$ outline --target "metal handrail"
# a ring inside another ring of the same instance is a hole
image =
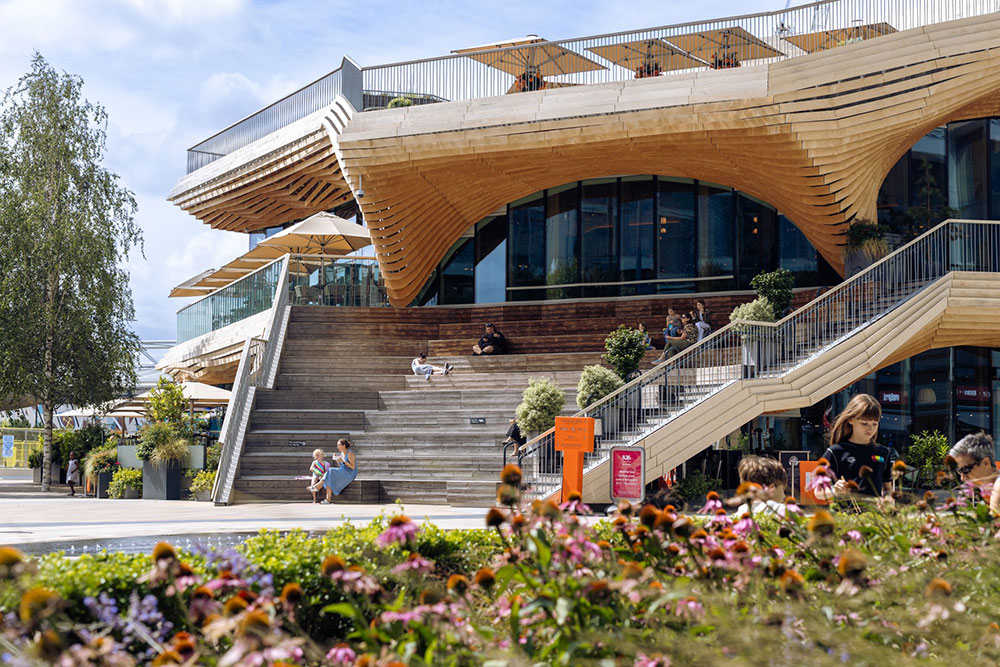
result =
[[[212,492],[212,500],[217,504],[229,504],[237,473],[257,389],[273,387],[274,381],[286,330],[289,310],[288,301],[288,268],[289,258],[286,254],[281,260],[283,264],[271,309],[267,339],[253,337],[246,340],[243,347],[227,410],[219,437],[221,448],[219,467]]]
[[[585,457],[585,471],[607,460],[612,445],[634,444],[737,381],[782,377],[879,319],[952,270],[1000,272],[1000,222],[948,220],[777,322],[732,322],[575,415],[592,417],[602,422],[593,453]],[[554,450],[554,433],[548,432],[526,442],[523,478],[530,494],[545,495],[560,487],[560,462]]]

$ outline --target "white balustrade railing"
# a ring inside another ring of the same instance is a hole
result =
[[[777,378],[789,373],[888,313],[951,271],[1000,272],[1000,222],[950,220],[941,224],[776,323],[734,321],[576,414],[600,420],[593,453],[585,456],[585,471],[607,460],[612,446],[636,443],[735,382],[760,378]],[[536,497],[548,495],[561,487],[561,456],[554,451],[554,432],[549,430],[525,444],[521,460],[527,493]]]

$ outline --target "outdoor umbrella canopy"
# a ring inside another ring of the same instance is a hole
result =
[[[850,43],[866,40],[896,32],[895,28],[886,22],[856,26],[784,37],[784,39],[799,48],[809,53],[830,49]]]
[[[261,241],[254,250],[261,249],[261,252],[278,251],[282,254],[309,254],[332,255],[345,254],[371,244],[370,233],[365,227],[326,212],[320,212]]]
[[[231,391],[203,383],[194,381],[182,381],[180,385],[185,399],[199,406],[220,405],[227,405],[231,396]],[[136,396],[132,401],[148,401],[151,389]],[[128,409],[131,403],[120,406],[117,409]]]
[[[678,49],[659,38],[655,38],[587,48],[588,50],[627,69],[636,70],[648,65],[654,65],[656,70],[662,72],[702,67],[706,66],[707,62],[701,61]]]
[[[603,65],[556,44],[551,44],[536,36],[530,35],[524,38],[503,41],[480,46],[454,50],[454,54],[460,54],[517,77],[529,71],[543,77],[606,69]],[[497,49],[507,49],[502,51],[494,51]]]
[[[742,28],[733,27],[666,37],[668,42],[680,50],[707,63],[713,64],[727,57],[735,57],[738,62],[781,56],[781,52],[768,45]]]

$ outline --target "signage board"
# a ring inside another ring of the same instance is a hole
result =
[[[812,491],[807,491],[808,486],[810,485],[815,475],[815,470],[819,465],[819,461],[800,461],[799,466],[800,501],[802,504],[823,505],[829,504],[830,500],[818,498]]]
[[[626,500],[637,503],[645,499],[645,451],[643,447],[627,446],[616,446],[611,449],[611,496],[614,502],[621,500]]]
[[[786,472],[788,485],[789,489],[794,490],[799,488],[799,481],[800,473],[799,466],[801,462],[809,460],[810,452],[805,450],[787,450],[778,452],[778,456],[779,460]]]
[[[554,431],[555,451],[590,453],[594,449],[595,419],[588,417],[556,417]]]
[[[14,456],[14,435],[4,435],[2,439],[2,458],[9,458]]]

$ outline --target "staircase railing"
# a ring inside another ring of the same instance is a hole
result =
[[[221,446],[220,461],[211,497],[216,504],[228,504],[239,468],[239,463],[248,427],[257,388],[269,388],[273,387],[290,311],[288,303],[289,257],[285,255],[270,314],[267,339],[252,337],[246,340],[243,347],[227,410],[220,433],[219,442]]]
[[[726,326],[576,414],[598,419],[594,452],[585,456],[585,472],[608,459],[612,446],[636,443],[735,382],[782,376],[809,361],[881,317],[951,271],[1000,271],[1000,221],[946,221],[775,323],[739,321]],[[561,487],[561,459],[554,449],[554,432],[550,430],[526,443],[522,476],[529,496],[546,496]]]

